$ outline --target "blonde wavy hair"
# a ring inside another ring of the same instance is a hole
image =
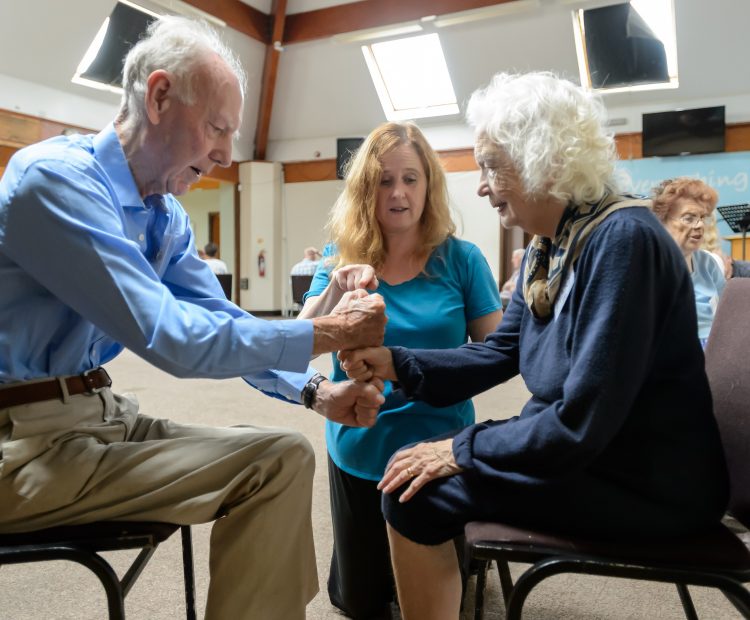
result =
[[[609,192],[616,192],[615,167],[616,153],[613,135],[605,130],[606,112],[602,103],[594,94],[549,72],[532,72],[524,74],[497,73],[485,88],[475,91],[470,98],[466,114],[467,120],[479,136],[483,134],[505,151],[513,163],[527,193],[533,196],[550,195],[562,201],[577,204],[596,202]]]
[[[437,155],[416,125],[410,122],[402,123],[389,122],[381,125],[370,133],[346,167],[344,189],[332,208],[327,228],[338,255],[329,261],[336,268],[349,264],[363,263],[372,265],[377,271],[384,265],[387,252],[384,239],[376,217],[377,198],[382,174],[382,158],[396,148],[406,144],[413,147],[419,157],[425,172],[427,185],[424,210],[420,222],[421,243],[419,253],[420,258],[428,256],[448,237],[455,233],[456,227],[451,217],[445,174]]]

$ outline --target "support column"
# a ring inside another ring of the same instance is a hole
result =
[[[239,164],[240,196],[240,244],[242,248],[240,266],[240,306],[250,312],[269,313],[280,313],[282,296],[281,284],[285,279],[282,273],[281,246],[281,219],[282,165],[276,162],[247,162]],[[245,281],[249,287],[244,288]]]

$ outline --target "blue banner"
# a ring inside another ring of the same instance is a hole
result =
[[[719,194],[718,206],[745,203],[750,203],[750,151],[743,152],[667,157],[657,157],[618,161],[618,169],[623,172],[623,189],[631,193],[650,196],[651,190],[665,179],[683,176],[698,178],[715,189]],[[717,212],[719,235],[723,237],[734,233]],[[729,254],[729,242],[723,242],[723,250]]]

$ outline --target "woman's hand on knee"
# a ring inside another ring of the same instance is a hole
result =
[[[453,439],[449,438],[440,441],[420,443],[416,445],[397,452],[388,464],[381,480],[378,485],[378,489],[388,494],[408,483],[408,486],[398,499],[401,503],[406,502],[429,481],[442,477],[454,475],[463,471],[458,465],[453,455],[452,447]]]

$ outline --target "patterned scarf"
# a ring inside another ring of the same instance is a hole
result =
[[[628,195],[607,194],[598,202],[579,206],[569,205],[564,212],[554,240],[546,237],[534,236],[525,266],[523,281],[523,293],[525,301],[535,317],[542,319],[550,317],[560,286],[578,258],[588,237],[605,218],[618,209],[633,207],[650,207],[651,201]],[[554,256],[550,256],[554,249]]]

